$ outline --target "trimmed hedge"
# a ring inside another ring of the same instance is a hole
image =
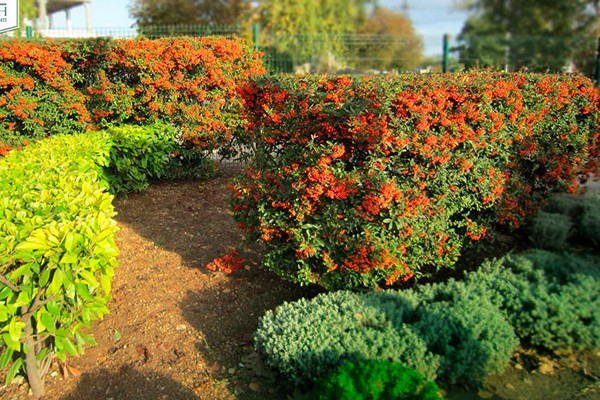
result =
[[[259,80],[243,90],[248,122],[246,139],[256,150],[249,168],[234,184],[232,204],[236,219],[249,237],[266,243],[265,267],[298,284],[316,283],[330,289],[372,288],[419,276],[424,271],[452,267],[464,247],[497,231],[517,228],[546,201],[550,192],[576,189],[577,174],[598,169],[600,124],[599,95],[589,80],[581,77],[481,72],[464,74],[362,78],[334,77],[297,77]]]
[[[0,160],[0,279],[0,344],[3,350],[0,359],[0,367],[11,365],[7,378],[9,382],[21,369],[25,369],[35,396],[43,392],[43,376],[54,354],[63,361],[69,354],[82,354],[84,345],[94,343],[93,338],[81,330],[92,322],[108,313],[107,304],[118,251],[114,241],[116,226],[112,201],[101,167],[108,165],[111,142],[105,134],[59,136],[31,145],[24,151],[13,151]]]
[[[169,125],[156,123],[148,126],[133,126],[129,125],[110,127],[105,130],[112,143],[109,155],[109,162],[104,171],[112,193],[124,193],[145,190],[149,185],[150,180],[165,177],[173,156],[180,148],[176,142],[176,131]]]
[[[231,144],[234,132],[243,124],[240,118],[241,100],[236,89],[250,78],[265,73],[257,54],[241,41],[219,37],[181,37],[154,40],[144,39],[126,39],[112,40],[105,38],[38,42],[13,40],[0,43],[0,154],[4,154],[10,147],[21,147],[24,141],[32,141],[59,133],[79,133],[87,129],[103,128],[112,124],[147,125],[159,121],[177,126],[180,133],[188,144],[204,151],[205,156],[217,148]]]

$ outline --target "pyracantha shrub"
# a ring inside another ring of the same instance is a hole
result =
[[[285,278],[301,284],[316,283],[330,289],[370,288],[402,281],[429,271],[452,267],[465,246],[501,230],[517,228],[544,203],[550,192],[576,188],[578,174],[597,169],[599,124],[598,94],[591,82],[581,77],[548,76],[480,72],[464,74],[365,78],[333,77],[285,77],[258,80],[241,91],[245,103],[247,120],[245,140],[255,152],[245,174],[234,181],[232,206],[237,221],[250,238],[265,243],[264,265]]]

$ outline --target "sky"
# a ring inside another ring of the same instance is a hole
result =
[[[442,37],[446,33],[455,38],[461,30],[468,15],[465,11],[459,10],[454,6],[455,0],[408,0],[409,8],[409,16],[418,34],[422,37],[427,55],[442,54]],[[128,11],[129,0],[92,0],[91,7],[91,14],[92,28],[127,28],[135,24]],[[85,24],[85,15],[83,7],[78,7],[71,10],[72,28],[83,28]],[[380,0],[381,4],[396,11],[401,11],[402,0]],[[54,22],[56,29],[66,26],[64,13],[54,14]]]

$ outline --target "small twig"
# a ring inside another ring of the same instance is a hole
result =
[[[18,293],[21,291],[16,285],[11,282],[5,277],[2,275],[0,275],[0,283],[2,283],[8,287],[15,292]]]
[[[23,320],[27,319],[43,306],[51,301],[55,299],[55,295],[50,297],[43,300],[40,300],[42,294],[42,290],[39,290],[33,302],[29,308],[24,309],[25,306],[22,307],[22,318]]]

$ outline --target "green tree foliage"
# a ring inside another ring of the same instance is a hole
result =
[[[423,45],[414,28],[410,20],[402,14],[382,7],[376,7],[359,31],[358,41],[362,41],[355,49],[355,53],[359,58],[356,66],[379,69],[398,69],[403,70],[416,68],[422,58]]]
[[[475,13],[466,22],[458,38],[460,59],[467,67],[476,66],[501,66],[510,70],[525,68],[536,71],[559,71],[572,62],[579,69],[591,75],[595,48],[595,36],[598,32],[600,16],[600,0],[527,0],[523,1],[509,0],[467,0],[459,3]]]
[[[251,4],[246,0],[223,0],[219,1],[201,0],[132,0],[129,10],[131,15],[136,21],[139,26],[163,25],[200,24],[233,25],[238,24],[249,9]]]
[[[334,55],[339,59],[346,51],[343,34],[356,31],[367,20],[368,12],[367,6],[375,1],[371,0],[264,0],[259,3],[256,16],[263,30],[270,36],[272,43],[281,52],[286,52],[293,55],[293,60],[296,65],[308,62],[317,63],[323,58]]]

